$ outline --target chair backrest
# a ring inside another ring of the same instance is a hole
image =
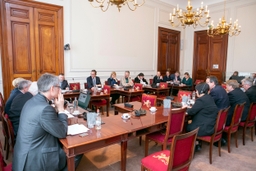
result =
[[[168,118],[166,131],[164,145],[164,149],[166,148],[166,144],[165,144],[169,138],[174,136],[175,135],[182,133],[183,128],[185,119],[186,112],[187,108],[183,108],[179,109],[171,110],[169,115]]]
[[[160,82],[159,84],[159,88],[168,88],[168,83],[164,82]]]
[[[9,140],[9,136],[7,122],[4,115],[4,110],[1,114],[2,124],[2,131],[4,135],[7,139],[8,142]]]
[[[218,113],[215,126],[215,134],[214,132],[215,136],[216,136],[222,133],[225,126],[227,117],[228,115],[228,111],[230,107],[228,107],[228,108],[220,110]]]
[[[189,91],[179,90],[178,95],[178,101],[181,101],[183,96],[190,96],[191,98],[192,92],[193,91]]]
[[[3,98],[1,91],[0,93],[0,107],[3,107],[4,109],[5,103],[5,102]]]
[[[194,148],[197,135],[199,128],[196,129],[188,133],[183,134],[175,135],[172,141],[171,148],[170,152],[171,152],[169,159],[168,169],[166,170],[173,170],[171,171],[178,170],[189,170],[189,167],[191,162],[193,158],[194,152]]]
[[[86,83],[84,83],[84,89],[88,89],[88,84]]]
[[[4,160],[4,155],[1,142],[0,143],[0,171],[4,171],[4,166],[5,168],[6,164]]]
[[[153,79],[149,79],[150,86],[151,85],[153,84]]]
[[[241,120],[242,115],[245,103],[245,102],[241,104],[237,104],[234,111],[231,124],[230,123],[230,128],[228,129],[237,130],[239,126],[239,124]]]
[[[78,82],[76,83],[70,83],[70,90],[80,90],[80,83]]]
[[[203,80],[201,80],[197,79],[194,83],[194,85],[200,84],[201,83],[205,81]]]
[[[9,135],[12,147],[13,149],[15,144],[14,132],[12,124],[7,114],[5,114],[4,117],[4,119],[7,124],[8,129],[8,133]]]
[[[105,94],[109,94],[111,89],[112,88],[108,85],[104,85],[103,88],[104,95]]]
[[[137,90],[142,90],[143,85],[139,83],[135,83],[134,85],[134,89]]]
[[[151,95],[143,93],[142,96],[142,102],[141,100],[142,104],[142,107],[149,107],[157,105],[156,104],[156,102],[157,96],[153,95]]]
[[[256,102],[252,102],[250,106],[249,112],[247,118],[246,123],[255,122],[256,120]]]
[[[222,83],[221,85],[226,91],[226,84]]]
[[[105,80],[105,85],[109,85],[107,80],[106,82]]]

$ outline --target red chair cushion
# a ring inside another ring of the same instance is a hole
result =
[[[255,123],[253,122],[251,122],[247,124],[247,127],[253,127]],[[239,126],[245,127],[243,126],[245,126],[245,122],[240,122]]]
[[[168,150],[163,150],[165,151],[160,151],[152,154],[146,157],[141,160],[141,164],[147,168],[153,171],[163,171],[167,170],[169,161],[170,151]]]
[[[165,134],[164,134],[160,132],[156,132],[154,133],[149,134],[145,135],[148,136],[146,137],[153,141],[161,142],[164,143]],[[169,145],[172,141],[172,138],[169,138],[167,142]]]
[[[3,171],[12,171],[12,164],[10,164],[6,166]]]
[[[231,128],[231,132],[237,131],[238,127],[239,126],[236,126]],[[228,131],[230,127],[231,126],[227,126],[224,128],[224,132],[228,132]]]
[[[198,137],[198,139],[208,142],[212,141],[211,140],[211,136],[201,136],[203,137]],[[214,142],[220,140],[222,134],[220,134],[214,137]]]

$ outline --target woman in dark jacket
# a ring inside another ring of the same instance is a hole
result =
[[[196,91],[197,99],[194,104],[192,108],[188,109],[187,113],[192,116],[192,123],[187,125],[187,131],[191,131],[199,127],[198,136],[203,136],[212,135],[214,132],[214,127],[215,125],[218,112],[219,109],[217,107],[213,99],[208,93],[209,89],[209,85],[205,83],[200,83],[195,87]]]

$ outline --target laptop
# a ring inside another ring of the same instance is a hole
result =
[[[86,110],[89,104],[91,96],[88,92],[88,94],[84,93],[81,92],[78,99],[78,106]]]

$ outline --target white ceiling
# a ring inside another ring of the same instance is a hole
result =
[[[201,3],[202,1],[205,7],[206,4],[207,5],[215,4],[217,3],[224,2],[224,0],[190,0],[191,4],[193,7],[194,8],[200,7]],[[188,0],[159,0],[169,4],[176,6],[178,3],[179,5],[179,7],[185,9],[188,3]]]

